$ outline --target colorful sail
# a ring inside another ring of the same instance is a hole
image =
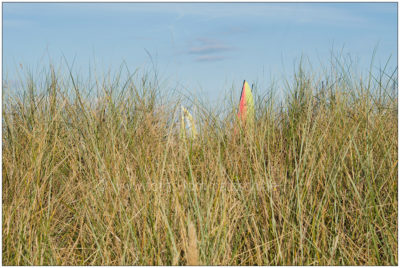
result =
[[[193,118],[189,111],[185,108],[186,107],[181,106],[181,136],[184,140],[188,135],[191,139],[195,139],[197,136],[197,132]]]
[[[254,102],[252,93],[251,89],[249,85],[246,81],[244,81],[239,105],[239,110],[238,115],[239,119],[241,119],[243,123],[250,124],[254,122]]]

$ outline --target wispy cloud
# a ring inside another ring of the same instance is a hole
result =
[[[218,40],[207,38],[197,38],[194,43],[188,49],[187,53],[190,54],[201,55],[194,59],[199,62],[220,61],[226,58],[223,54],[229,51],[233,50],[233,47],[223,43]]]
[[[205,54],[218,53],[228,51],[232,48],[224,45],[204,45],[202,46],[194,47],[190,48],[189,53],[192,54]]]

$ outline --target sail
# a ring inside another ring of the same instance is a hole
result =
[[[183,106],[181,106],[181,136],[182,138],[186,138],[188,135],[191,139],[195,139],[197,136],[197,131],[195,125],[194,120],[192,116],[188,110]]]
[[[251,89],[249,85],[246,81],[244,81],[239,105],[239,109],[238,116],[242,121],[244,123],[248,124],[252,124],[254,121],[254,102],[253,95]]]

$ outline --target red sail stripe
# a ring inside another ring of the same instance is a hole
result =
[[[242,94],[240,101],[239,111],[238,116],[243,120],[245,118],[246,114],[246,92],[245,87],[246,83],[244,81],[243,85]]]

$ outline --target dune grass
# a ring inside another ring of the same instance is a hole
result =
[[[180,99],[166,98],[159,84],[148,76],[130,78],[122,81],[120,77],[96,81],[93,87],[98,97],[86,96],[87,89],[71,74],[59,74],[51,67],[41,84],[28,77],[21,94],[3,99],[2,177],[2,265],[398,265],[398,199],[398,168],[397,73],[388,76],[384,71],[377,76],[353,77],[339,68],[333,68],[324,81],[298,68],[282,102],[272,92],[256,98],[256,115],[254,128],[247,129],[238,123],[236,103],[221,117],[204,105],[196,104],[198,138],[182,140],[179,134]]]

